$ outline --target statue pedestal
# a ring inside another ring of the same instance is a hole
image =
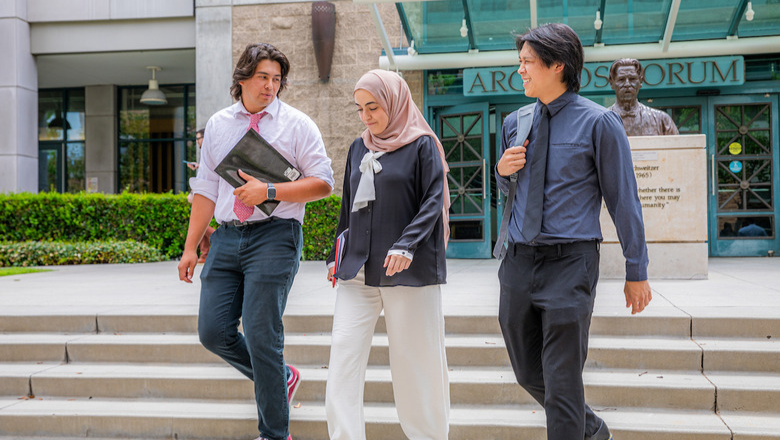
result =
[[[650,282],[654,279],[706,279],[708,274],[707,188],[706,135],[679,135],[675,136],[645,136],[629,137],[640,200],[642,205],[649,259],[648,275]],[[625,278],[625,261],[611,217],[603,203],[600,219],[604,241],[601,248],[600,274],[602,278]]]

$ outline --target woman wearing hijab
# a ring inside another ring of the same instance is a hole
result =
[[[358,115],[367,128],[350,146],[346,164],[340,218],[337,230],[338,240],[328,258],[328,280],[339,280],[334,316],[331,351],[326,393],[326,410],[330,440],[365,440],[363,396],[366,369],[376,322],[383,308],[389,345],[389,357],[395,401],[401,427],[410,440],[447,440],[449,425],[449,385],[444,340],[444,324],[440,285],[446,282],[445,246],[448,235],[449,194],[446,181],[447,167],[442,146],[414,103],[407,84],[397,73],[373,69],[360,78],[353,93]]]

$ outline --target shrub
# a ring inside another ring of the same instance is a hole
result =
[[[16,267],[91,264],[136,263],[161,261],[165,259],[160,251],[143,243],[132,241],[110,241],[80,242],[26,241],[24,242],[0,242],[0,267]]]
[[[341,197],[332,194],[330,197],[314,202],[307,203],[303,227],[303,232],[304,240],[302,254],[302,260],[325,260],[330,250],[334,240],[340,212]]]
[[[0,238],[6,241],[61,241],[65,242],[122,241],[131,240],[144,243],[161,251],[166,258],[172,258],[181,254],[186,236],[189,205],[184,194],[137,194],[125,193],[117,195],[99,194],[20,193],[0,196]]]
[[[178,258],[182,253],[187,231],[190,207],[185,194],[146,194],[124,193],[116,195],[108,194],[19,193],[15,194],[0,194],[0,240],[14,242],[36,241],[57,242],[133,241],[143,243],[160,251],[166,259]],[[340,199],[337,195],[308,204],[303,230],[304,236],[303,259],[309,260],[324,259],[329,252],[338,219]]]

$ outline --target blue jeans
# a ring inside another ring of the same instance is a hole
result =
[[[222,225],[212,234],[210,253],[201,274],[201,293],[198,328],[201,343],[254,382],[258,416],[258,428],[261,436],[274,440],[286,440],[288,436],[289,412],[287,393],[287,370],[283,356],[284,336],[282,317],[293,280],[299,266],[303,238],[301,225],[295,220],[273,218],[268,222],[252,224],[240,227]],[[241,319],[245,334],[241,334],[237,329]]]

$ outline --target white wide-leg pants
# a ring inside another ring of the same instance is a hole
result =
[[[389,356],[395,402],[402,430],[410,440],[444,440],[448,439],[450,398],[444,334],[444,323],[440,286],[410,287],[373,287],[364,285],[364,272],[362,268],[354,280],[339,281],[334,317],[329,369],[326,390],[326,409],[330,440],[366,440],[363,406],[365,375],[375,325],[383,308],[389,342]]]

